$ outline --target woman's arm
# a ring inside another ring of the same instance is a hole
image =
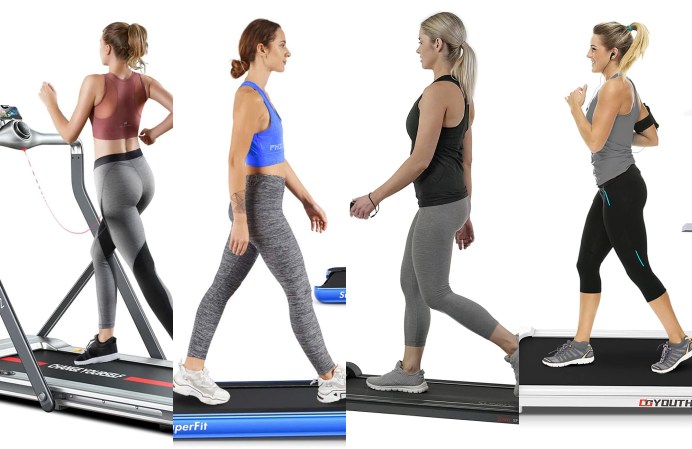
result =
[[[645,130],[641,133],[634,133],[633,141],[633,145],[641,147],[650,147],[658,145],[658,137],[657,130],[656,126],[652,125]],[[649,112],[640,100],[640,112],[639,116],[637,120],[639,121],[645,118],[649,115]]]
[[[261,122],[262,114],[266,109],[261,97],[252,89],[248,87],[241,87],[236,94],[234,103],[232,135],[228,159],[229,173],[229,192],[233,216],[233,223],[229,245],[230,251],[239,256],[244,254],[249,243],[249,234],[247,222],[245,199],[245,160],[252,141],[253,135],[261,130]]]
[[[446,109],[446,94],[444,89],[434,83],[426,88],[419,103],[419,122],[415,145],[412,153],[393,175],[383,184],[368,195],[362,196],[354,200],[354,204],[351,208],[351,216],[367,219],[375,208],[382,201],[405,187],[416,179],[428,166],[434,155],[435,149],[440,135]]]
[[[84,80],[81,87],[77,104],[73,113],[69,121],[62,113],[57,103],[57,93],[50,83],[44,82],[39,93],[40,99],[46,106],[56,129],[66,143],[72,143],[77,140],[95,104],[95,100],[97,84],[100,80],[100,75],[89,75]]]
[[[593,116],[592,123],[589,123],[582,110],[584,102],[587,86],[585,85],[573,91],[566,99],[570,107],[571,112],[582,138],[592,153],[596,153],[602,150],[611,131],[620,108],[619,93],[619,87],[612,81],[607,81],[598,93],[598,102]]]
[[[173,95],[165,89],[159,82],[152,78],[147,76],[149,87],[149,97],[164,107],[169,113],[163,121],[151,129],[146,128],[141,130],[140,137],[143,142],[148,145],[155,143],[156,139],[173,128]]]
[[[299,179],[287,160],[285,162],[285,178],[286,186],[297,199],[302,203],[311,222],[311,230],[318,232],[326,231],[328,221],[325,213],[315,201]]]

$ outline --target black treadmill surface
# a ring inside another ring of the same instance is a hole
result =
[[[594,362],[587,365],[575,365],[559,368],[551,368],[542,363],[543,358],[570,339],[563,337],[528,337],[520,341],[521,385],[550,385],[573,386],[581,385],[594,386],[622,386],[687,387],[692,386],[692,361],[685,361],[673,371],[663,375],[652,372],[650,366],[660,360],[661,350],[656,348],[667,340],[661,339],[607,338],[592,338],[591,342],[595,356]]]
[[[221,382],[217,384],[231,394],[230,400],[226,404],[212,405],[203,404],[195,397],[174,394],[174,414],[213,414],[250,413],[303,412],[334,412],[345,411],[345,400],[329,403],[322,403],[317,400],[317,385],[312,385],[307,381],[287,381],[285,382]]]
[[[36,350],[34,355],[44,376],[65,380],[153,395],[168,397],[172,394],[172,368],[148,365],[118,360],[109,362],[78,366],[74,365],[74,360],[79,354],[66,352],[45,350]],[[0,370],[25,372],[24,367],[18,360],[17,356],[12,357],[0,358]],[[62,367],[68,367],[72,370],[58,369],[58,364]]]
[[[481,384],[427,380],[429,387],[428,391],[418,394],[390,391],[376,391],[366,386],[366,378],[371,376],[363,376],[347,379],[347,393],[349,398],[356,396],[366,396],[374,400],[386,399],[401,402],[414,402],[420,405],[428,405],[438,407],[463,408],[477,407],[486,409],[501,410],[509,413],[518,411],[518,398],[513,395],[513,386],[493,388],[493,384]]]
[[[324,288],[346,288],[346,271],[345,270],[339,271],[332,272],[325,282],[321,287]]]

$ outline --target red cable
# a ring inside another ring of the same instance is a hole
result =
[[[26,148],[23,148],[22,150],[26,157],[26,159],[34,177],[37,187],[40,192],[47,207],[55,221],[61,228],[70,233],[80,235],[89,232],[91,228],[89,228],[83,231],[75,231],[71,230],[66,227],[60,222],[50,206],[42,189],[39,182],[36,174],[29,158],[28,153]],[[98,222],[95,226],[98,227]]]

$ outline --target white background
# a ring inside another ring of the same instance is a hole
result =
[[[184,357],[197,304],[213,279],[230,226],[227,217],[227,160],[233,95],[239,84],[227,75],[243,28],[255,17],[266,17],[282,24],[292,54],[285,73],[271,75],[267,90],[284,121],[287,159],[330,217],[330,229],[323,235],[311,234],[300,204],[287,192],[284,209],[303,251],[312,285],[321,283],[328,266],[349,266],[349,313],[341,306],[314,305],[331,353],[340,363],[347,358],[369,373],[387,372],[402,355],[404,302],[399,286],[399,268],[406,235],[417,206],[412,186],[384,202],[378,217],[363,223],[349,218],[345,208],[350,199],[373,190],[401,164],[411,148],[403,123],[412,104],[432,78],[415,53],[420,21],[439,10],[450,10],[463,18],[479,61],[474,132],[473,200],[472,215],[477,242],[465,253],[454,252],[451,281],[453,290],[482,304],[513,332],[526,328],[575,328],[578,308],[578,278],[575,265],[583,221],[596,189],[589,159],[563,98],[570,90],[587,82],[589,100],[599,82],[585,57],[593,24],[609,20],[645,22],[652,34],[648,53],[629,73],[660,124],[660,146],[635,156],[650,191],[645,213],[649,238],[649,260],[668,289],[683,327],[692,330],[689,273],[692,237],[679,232],[683,222],[692,221],[688,192],[689,145],[685,137],[692,101],[682,83],[691,63],[680,53],[689,45],[683,11],[655,9],[645,2],[582,2],[572,10],[532,2],[432,2],[397,6],[360,2],[328,6],[291,6],[271,1],[220,10],[217,3],[198,1],[195,6],[165,3],[119,2],[120,13],[94,11],[87,1],[63,8],[38,2],[2,12],[5,36],[0,102],[17,105],[32,128],[49,132],[53,124],[36,94],[43,79],[55,84],[64,113],[71,113],[83,75],[104,72],[98,60],[98,39],[103,26],[115,20],[143,23],[150,33],[149,72],[175,95],[176,129],[144,152],[157,178],[157,197],[144,215],[147,238],[159,272],[175,298],[176,345],[150,316],[167,354],[173,361]],[[70,236],[53,223],[20,151],[0,151],[3,219],[0,223],[0,275],[27,333],[35,332],[89,261],[90,236]],[[216,380],[312,378],[315,374],[291,333],[283,292],[260,260],[230,303],[209,352],[208,366]],[[380,445],[410,447],[456,441],[472,443],[492,440],[539,445],[557,427],[588,428],[593,442],[611,437],[610,428],[624,428],[618,442],[659,441],[655,427],[689,425],[689,417],[561,415],[522,415],[520,427],[349,412],[349,446],[359,448]],[[423,366],[430,378],[512,383],[513,377],[499,350],[438,313],[434,313]],[[603,264],[604,294],[596,329],[660,329],[657,320],[613,254]],[[82,421],[65,413],[44,414],[39,408],[0,402],[3,427],[33,420],[45,435],[61,426],[101,435],[118,435],[117,446],[133,441],[164,447],[168,438],[158,433],[99,420]],[[86,229],[69,187],[68,149],[46,147],[28,152],[55,213],[72,228]],[[95,331],[95,302],[92,283],[53,334],[73,344],[85,344]],[[121,303],[116,328],[121,352],[145,354]],[[85,127],[86,186],[94,200],[90,130]],[[153,104],[144,109],[143,127],[157,122],[164,112]],[[279,441],[248,443],[254,446],[290,445]],[[105,448],[117,439],[99,437]],[[313,444],[343,446],[343,441]]]

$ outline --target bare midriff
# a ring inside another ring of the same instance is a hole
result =
[[[286,161],[280,163],[268,166],[260,167],[255,167],[246,165],[246,174],[250,175],[254,174],[258,174],[278,176],[284,178],[286,177]]]
[[[114,154],[124,153],[141,148],[139,138],[133,136],[132,138],[113,140],[94,139],[95,159]]]

